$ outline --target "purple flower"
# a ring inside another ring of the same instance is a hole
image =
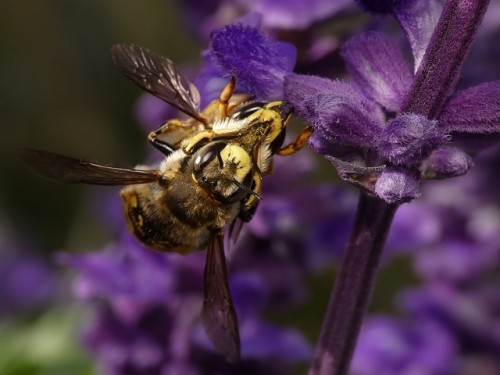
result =
[[[438,39],[429,40],[437,19],[438,6],[432,1],[425,6],[415,6],[415,2],[404,1],[400,3],[391,2],[392,10],[408,36],[415,56],[417,72],[414,76],[402,53],[390,37],[379,32],[368,32],[354,37],[343,46],[342,53],[353,82],[345,83],[312,76],[289,74],[291,65],[283,63],[280,44],[270,43],[254,29],[235,25],[212,35],[211,51],[223,71],[242,77],[243,88],[265,98],[280,97],[284,86],[285,97],[294,105],[297,114],[313,126],[316,132],[310,143],[311,147],[331,160],[339,171],[342,178],[361,185],[390,203],[404,202],[419,197],[419,182],[421,178],[455,176],[465,172],[471,164],[467,157],[440,151],[443,146],[446,150],[464,135],[484,136],[499,133],[500,123],[499,81],[491,82],[452,94],[456,78],[446,81],[445,92],[438,97],[434,92],[440,80],[447,80],[444,73],[431,68],[441,59],[454,75],[459,76],[453,60],[463,62],[464,54],[456,57],[455,53],[469,47],[477,25],[470,22],[470,32],[452,48],[444,49]],[[452,32],[448,28],[459,27],[467,16],[453,15],[446,7],[444,14],[449,17],[449,24],[440,24],[444,32]],[[421,62],[423,49],[428,45],[434,52]],[[427,70],[434,72],[434,85],[428,82]],[[484,6],[478,6],[476,12],[480,15],[484,13]],[[462,139],[458,148],[468,150]],[[420,28],[415,26],[415,19],[421,19]],[[423,165],[426,169],[423,174],[418,167]],[[373,185],[373,180],[383,180]],[[436,100],[433,108],[430,100]],[[374,172],[371,167],[380,167]]]
[[[75,284],[75,291],[78,296],[94,306],[95,317],[85,331],[84,340],[100,366],[109,374],[170,374],[173,368],[195,374],[205,374],[207,362],[222,374],[242,368],[255,368],[256,373],[284,373],[289,363],[307,358],[310,354],[309,345],[298,332],[284,329],[262,321],[258,315],[262,311],[255,306],[264,306],[268,293],[266,284],[258,281],[259,275],[250,271],[244,275],[240,272],[233,273],[230,281],[236,306],[239,312],[243,354],[242,363],[229,367],[214,351],[199,323],[202,300],[204,253],[193,254],[187,257],[175,254],[159,254],[143,248],[129,235],[124,235],[120,241],[99,252],[82,255],[61,254],[59,260],[76,268],[80,272]],[[280,365],[273,364],[270,358],[281,358]],[[247,297],[253,302],[250,306]],[[235,279],[234,288],[231,280]]]
[[[300,31],[333,17],[342,12],[354,7],[350,0],[338,0],[334,1],[324,0],[314,0],[310,1],[300,0],[287,1],[281,0],[277,1],[269,0],[254,0],[243,2],[237,2],[229,0],[212,0],[208,1],[188,0],[180,3],[184,10],[182,14],[186,16],[190,29],[201,38],[207,38],[212,30],[220,28],[233,22],[238,18],[244,15],[259,13],[262,17],[262,26],[267,30],[291,30]]]
[[[418,182],[420,178],[443,178],[464,174],[472,164],[469,157],[458,148],[451,148],[453,137],[465,134],[496,134],[500,129],[500,103],[495,98],[499,97],[496,92],[500,86],[500,82],[493,82],[474,87],[452,95],[435,121],[419,114],[404,113],[404,105],[412,80],[409,68],[391,40],[383,34],[371,32],[351,39],[343,48],[343,54],[354,82],[349,85],[323,81],[321,85],[317,78],[305,76],[288,76],[285,81],[285,90],[290,101],[295,105],[298,114],[312,124],[318,133],[311,145],[314,149],[320,137],[322,148],[315,150],[330,157],[346,161],[344,148],[360,156],[368,153],[369,157],[364,157],[365,166],[386,164],[386,168],[377,178],[373,191],[387,202],[399,202],[413,199],[419,196]],[[353,96],[352,92],[358,92],[381,109],[377,111],[367,111],[363,101]],[[346,101],[342,108],[335,105],[339,100]],[[307,91],[309,86],[317,86],[315,92]],[[380,116],[380,110],[385,111],[385,121]],[[424,172],[418,172],[421,166]]]
[[[436,323],[428,320],[404,321],[378,316],[371,316],[365,321],[360,334],[359,343],[354,354],[351,369],[353,373],[361,375],[376,375],[380,374],[391,375],[431,374],[436,375],[442,375],[451,374],[457,349],[457,344],[453,336],[448,333],[443,327]]]
[[[50,267],[50,263],[40,255],[32,251],[26,250],[14,241],[12,241],[7,233],[3,232],[0,241],[0,297],[2,301],[0,305],[0,318],[9,315],[32,312],[46,307],[52,302],[56,300],[57,291],[55,271]]]

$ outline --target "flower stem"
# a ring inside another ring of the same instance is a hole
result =
[[[384,244],[394,215],[398,206],[394,204],[389,204],[376,197],[370,196],[362,193],[358,205],[353,231],[349,240],[342,264],[332,293],[311,367],[308,375],[341,375],[347,372],[362,321],[370,301]]]
[[[426,116],[430,119],[437,119],[448,96],[454,89],[459,77],[463,63],[476,36],[477,30],[482,20],[490,0],[447,0],[427,48],[422,62],[418,70],[412,87],[407,98],[407,101],[403,108],[403,112],[410,112]]]

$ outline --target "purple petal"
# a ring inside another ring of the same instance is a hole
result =
[[[416,259],[415,266],[417,274],[425,280],[444,280],[454,282],[459,282],[472,281],[486,271],[487,266],[495,262],[490,252],[485,251],[475,244],[456,240],[448,240],[435,247],[421,251],[416,254]]]
[[[383,33],[377,32],[368,32],[351,38],[342,48],[342,55],[347,64],[347,68],[351,76],[367,97],[378,103],[390,111],[397,112],[400,108],[404,98],[412,81],[412,74],[400,50],[393,40]]]
[[[394,14],[405,32],[412,49],[414,60],[414,71],[417,70],[424,55],[426,49],[439,18],[442,8],[442,4],[435,0],[418,1],[412,0],[401,0],[394,10]]]
[[[440,126],[447,130],[458,133],[477,134],[485,134],[500,133],[500,81],[493,81],[460,91],[451,97],[441,113],[439,118]]]
[[[297,331],[289,329],[285,329],[253,319],[242,322],[240,330],[242,341],[242,356],[245,358],[266,358],[273,357],[286,359],[290,361],[299,361],[308,360],[312,354],[311,346],[303,336]]]
[[[471,157],[459,148],[451,147],[442,147],[433,151],[429,157],[425,160],[420,167],[423,177],[429,179],[437,179],[455,177],[463,175],[474,165]]]
[[[296,59],[296,50],[291,44],[280,42],[274,42],[264,37],[257,29],[241,24],[234,24],[212,32],[209,53],[224,73],[236,75],[239,87],[243,90],[265,100],[284,98],[283,87],[284,76],[291,71]]]
[[[433,149],[450,139],[438,125],[438,122],[429,120],[426,117],[414,114],[399,114],[395,119],[391,121],[383,131],[380,138],[379,145],[380,154],[392,163],[398,165],[417,165],[430,154]]]
[[[429,321],[416,321],[411,323],[379,316],[368,318],[362,328],[351,366],[353,373],[361,375],[376,375],[447,374],[452,370],[457,350],[457,344],[453,336],[437,323]]]
[[[296,114],[314,127],[316,131],[327,141],[347,147],[370,148],[374,146],[373,140],[381,130],[382,124],[378,112],[374,110],[373,105],[357,91],[355,87],[344,82],[334,81],[317,77],[297,75],[286,76],[285,83],[285,90],[286,96],[296,110]]]
[[[496,327],[498,323],[498,318],[495,314],[495,306],[491,304],[492,298],[486,298],[476,289],[459,292],[456,287],[443,283],[433,283],[424,288],[405,291],[401,297],[401,304],[415,317],[435,320],[459,337],[470,351],[478,350],[482,351],[486,349],[492,353],[498,353],[500,349],[500,344]],[[493,301],[498,300],[498,293],[493,297]]]
[[[301,0],[258,0],[249,3],[253,11],[258,12],[264,15],[263,19],[263,23],[267,28],[290,29],[305,29],[315,22],[320,21],[333,16],[337,13],[351,6],[351,0],[311,0],[307,1]]]
[[[266,304],[268,303],[270,296],[268,288],[262,276],[254,272],[239,272],[236,274],[231,276],[230,281],[230,287],[232,296],[240,319],[247,315],[254,315],[261,312]]]
[[[392,167],[388,167],[379,176],[375,185],[375,193],[384,200],[389,203],[402,203],[410,201],[416,198],[420,197],[419,183],[414,177],[403,169]]]
[[[423,200],[417,203],[402,205],[396,212],[392,226],[387,239],[387,248],[396,251],[409,251],[428,246],[440,239],[443,231],[443,224],[433,205]]]

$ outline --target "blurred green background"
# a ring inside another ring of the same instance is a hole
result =
[[[101,162],[133,166],[143,160],[147,144],[144,134],[133,115],[133,105],[142,92],[119,73],[112,64],[108,50],[113,44],[123,42],[140,44],[169,57],[180,64],[197,60],[201,46],[188,35],[173,1],[151,0],[146,2],[113,0],[105,1],[90,0],[84,1],[51,0],[26,2],[3,0],[0,12],[0,122],[2,129],[0,140],[0,237],[0,246],[16,244],[10,248],[0,248],[0,258],[7,252],[17,252],[19,248],[31,250],[33,254],[49,255],[60,250],[75,252],[97,250],[106,243],[110,235],[88,208],[89,196],[103,188],[50,183],[31,174],[15,157],[18,148],[37,148]],[[78,344],[81,318],[85,314],[72,298],[63,298],[63,307],[60,301],[47,310],[36,310],[28,314],[0,317],[0,375],[65,375],[94,373],[91,362]],[[57,286],[63,296],[69,293],[70,280],[61,276]]]
[[[187,35],[178,11],[172,1],[158,0],[140,2],[112,0],[108,1],[76,1],[52,0],[25,3],[12,0],[2,1],[0,16],[0,121],[3,129],[0,147],[1,157],[0,224],[28,242],[32,242],[46,251],[68,247],[82,249],[94,248],[105,241],[98,225],[87,215],[80,199],[83,193],[93,187],[58,185],[39,179],[28,172],[15,158],[16,148],[32,147],[106,163],[116,163],[133,166],[141,161],[147,142],[133,115],[133,105],[141,91],[119,74],[111,62],[109,50],[113,44],[123,42],[140,44],[169,57],[180,64],[198,59],[200,48],[197,41]]]

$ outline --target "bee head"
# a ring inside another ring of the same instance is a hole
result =
[[[283,144],[286,134],[286,126],[293,113],[293,108],[288,102],[282,101],[273,101],[271,102],[254,102],[245,104],[237,109],[230,117],[236,120],[246,120],[248,128],[257,128],[262,125],[267,129],[266,134],[266,143],[269,147],[272,154],[276,153]]]
[[[231,204],[242,200],[252,193],[253,175],[253,162],[248,152],[238,145],[233,143],[225,142],[212,142],[202,147],[193,155],[192,162],[192,176],[196,183],[204,189],[211,197],[219,202],[226,204]]]

